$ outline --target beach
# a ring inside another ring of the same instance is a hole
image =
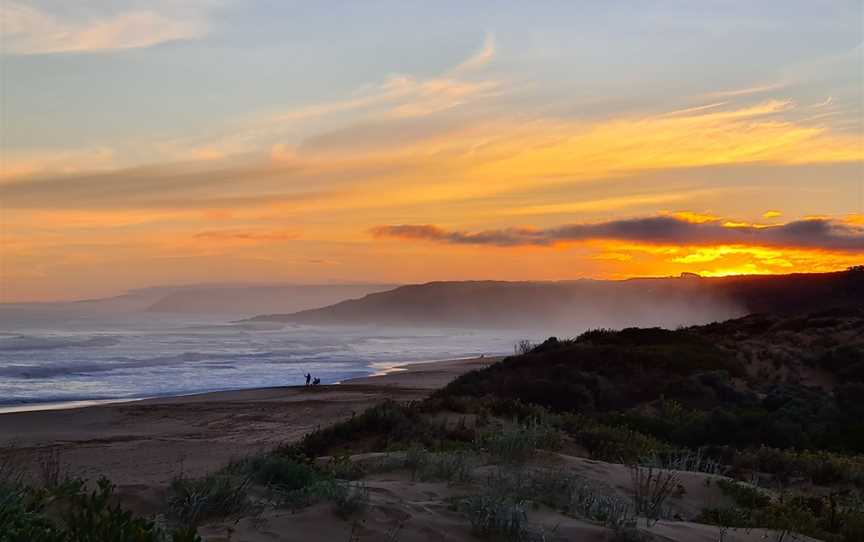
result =
[[[385,374],[347,380],[335,385],[275,387],[210,393],[96,405],[79,408],[0,413],[0,445],[32,469],[51,451],[56,449],[64,469],[71,474],[90,478],[107,477],[138,499],[150,489],[162,487],[179,474],[198,476],[222,467],[229,461],[296,440],[309,432],[347,418],[387,398],[402,401],[421,399],[462,373],[488,365],[499,358],[486,357],[392,366]]]

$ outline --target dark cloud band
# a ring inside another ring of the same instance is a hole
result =
[[[570,224],[548,229],[510,228],[473,232],[449,231],[433,225],[387,225],[371,229],[373,236],[428,241],[452,244],[507,246],[547,246],[562,242],[603,239],[667,245],[704,245],[737,244],[864,252],[864,229],[829,219],[807,219],[769,227],[750,226],[726,227],[719,221],[695,223],[673,217],[661,216],[582,224]]]

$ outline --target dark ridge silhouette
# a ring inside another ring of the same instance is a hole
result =
[[[864,305],[864,268],[852,268],[845,272],[706,278],[685,274],[679,277],[630,279],[621,281],[584,280],[553,282],[512,282],[490,281],[440,282],[405,286],[320,308],[293,313],[257,316],[251,320],[320,324],[359,324],[542,328],[547,331],[600,327],[653,326],[672,327],[717,321],[753,313],[775,313],[784,314],[815,311],[851,305]]]
[[[148,312],[175,313],[218,313],[253,314],[264,311],[281,310],[302,310],[338,302],[347,298],[362,296],[370,293],[392,289],[395,285],[367,284],[335,285],[247,285],[212,287],[205,286],[184,288],[168,293],[147,307]]]

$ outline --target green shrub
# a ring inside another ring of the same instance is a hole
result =
[[[344,519],[361,512],[367,508],[370,500],[368,487],[363,484],[337,480],[328,485],[323,485],[319,486],[323,490],[326,497],[333,502],[335,511],[337,515]]]
[[[629,463],[671,450],[671,447],[651,436],[622,426],[613,426],[598,422],[588,417],[575,415],[567,417],[562,424],[562,428],[580,445],[586,449],[592,458],[607,461],[615,461],[623,463]]]
[[[651,522],[660,519],[664,514],[664,504],[666,500],[676,489],[678,485],[678,476],[674,472],[640,465],[631,465],[630,469],[632,488],[632,497],[636,514],[643,516]]]
[[[31,540],[43,540],[47,542],[62,541],[62,533],[57,525],[42,513],[47,502],[46,496],[35,493],[29,488],[20,485],[2,484],[0,488],[0,542],[17,542]]]
[[[728,507],[703,509],[700,514],[696,519],[697,522],[715,525],[719,528],[719,533],[718,542],[723,542],[729,529],[748,528],[752,525],[751,515],[749,511],[734,506]]]
[[[424,411],[419,404],[401,404],[390,399],[350,419],[313,432],[305,436],[299,443],[282,447],[278,452],[283,455],[304,456],[309,458],[346,453],[404,449],[415,443],[428,448],[445,448],[450,435],[430,423],[424,416]]]
[[[325,473],[338,479],[351,480],[357,480],[361,478],[366,474],[367,470],[361,462],[352,460],[350,455],[346,454],[340,454],[332,457],[322,469]]]
[[[530,498],[569,515],[599,522],[608,527],[615,529],[621,529],[636,525],[633,505],[625,499],[618,497],[612,489],[589,481],[566,471],[560,470],[539,469],[524,474],[521,483],[517,480],[514,485],[520,487],[514,491],[522,495],[530,495]],[[501,481],[494,485],[502,488]]]
[[[151,520],[139,517],[122,507],[114,493],[115,486],[103,477],[92,491],[87,491],[85,483],[80,480],[65,480],[48,487],[35,488],[21,484],[14,486],[6,484],[0,485],[0,542],[169,542],[201,542],[195,529],[189,528],[167,532]]]
[[[267,454],[250,458],[232,466],[230,469],[249,477],[256,483],[269,486],[275,485],[285,490],[301,489],[309,485],[321,477],[314,467],[307,463],[298,461],[293,458],[275,454]]]
[[[486,494],[467,497],[459,502],[458,509],[469,521],[475,534],[489,538],[494,537],[511,542],[524,542],[532,539],[531,531],[528,526],[527,511],[527,502],[504,497]]]
[[[721,492],[730,497],[737,506],[746,510],[754,510],[764,508],[770,505],[772,501],[770,495],[756,487],[751,485],[735,481],[724,479],[719,479],[716,483]]]
[[[202,478],[194,479],[182,477],[175,478],[170,485],[167,502],[170,516],[184,526],[196,526],[207,520],[227,517],[253,511],[256,507],[249,497],[250,479],[227,474],[212,474]]]
[[[473,469],[479,462],[475,454],[465,451],[454,451],[450,452],[427,453],[419,461],[412,459],[417,465],[416,475],[420,480],[427,481],[467,482],[471,480],[471,473]]]
[[[491,432],[481,436],[478,445],[483,451],[487,452],[493,462],[515,463],[524,462],[532,456],[537,449],[557,449],[561,444],[561,436],[557,429],[549,425],[536,420],[531,420],[508,430]]]

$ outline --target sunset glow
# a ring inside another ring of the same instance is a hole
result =
[[[162,3],[147,11],[122,2],[109,11],[95,5],[74,15],[39,2],[5,2],[0,9],[4,22],[2,87],[4,96],[0,172],[2,301],[79,299],[157,284],[242,281],[343,282],[411,282],[448,279],[529,279],[618,278],[691,272],[708,275],[836,270],[864,262],[864,138],[860,2],[840,2],[792,8],[781,18],[758,6],[712,15],[711,7],[680,4],[651,13],[658,21],[651,32],[640,31],[641,8],[573,3],[535,10],[528,2],[503,13],[467,6],[457,26],[435,2],[421,8],[396,2],[354,5],[351,29],[328,19],[326,8],[311,3],[297,13],[276,5],[267,16],[231,0],[223,2]],[[620,234],[621,222],[657,219],[681,233]],[[801,40],[797,32],[818,16],[818,38]],[[350,32],[351,51],[332,46],[332,36]],[[527,17],[548,30],[540,35],[522,24]],[[601,34],[591,21],[615,19]],[[585,47],[589,37],[609,47]]]

